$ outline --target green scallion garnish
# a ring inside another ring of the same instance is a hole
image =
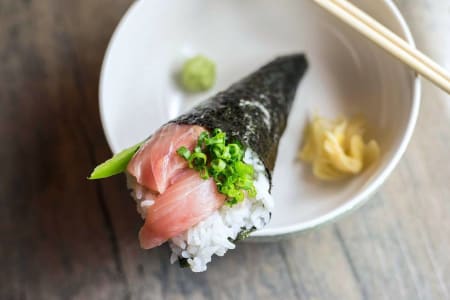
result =
[[[191,157],[191,153],[186,147],[182,146],[184,147],[180,147],[177,151],[177,153],[181,156],[186,159],[189,159],[190,155]]]
[[[177,153],[187,161],[190,168],[197,170],[203,179],[213,178],[216,183],[219,192],[227,196],[227,203],[231,206],[240,202],[245,198],[245,193],[250,197],[256,197],[256,189],[254,185],[254,170],[252,165],[246,164],[243,160],[245,149],[240,143],[227,143],[227,138],[226,133],[219,129],[214,129],[211,134],[206,131],[201,133],[196,146],[192,152],[184,146],[178,149]]]
[[[124,172],[129,162],[145,141],[124,150],[115,155],[111,158],[96,167],[88,178],[90,180],[100,179],[109,177]]]

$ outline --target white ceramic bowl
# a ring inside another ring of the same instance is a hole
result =
[[[297,232],[320,225],[355,208],[371,195],[389,175],[403,154],[412,134],[419,108],[420,82],[412,72],[357,33],[315,5],[309,0],[233,0],[221,1],[199,0],[176,0],[170,1],[143,0],[135,2],[123,18],[111,41],[104,60],[100,83],[100,108],[102,122],[108,142],[113,153],[142,140],[167,121],[208,96],[221,90],[276,56],[296,52],[305,52],[310,62],[310,68],[298,91],[287,129],[282,139],[274,175],[274,194],[276,205],[271,223],[268,227],[253,234],[256,238],[267,239]],[[369,134],[381,144],[382,156],[379,162],[354,179],[334,184],[320,182],[312,177],[310,167],[295,161],[295,156],[302,139],[303,128],[309,117],[315,112],[328,117],[357,114],[365,115],[371,127]],[[218,63],[218,81],[213,90],[204,94],[192,96],[184,95],[174,83],[173,75],[185,58],[198,53],[205,54]],[[398,9],[388,0],[359,0],[353,2],[411,43],[413,42],[410,32]]]

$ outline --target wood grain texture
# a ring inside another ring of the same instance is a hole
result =
[[[0,299],[310,299],[450,299],[450,98],[425,82],[422,108],[416,131],[405,157],[385,184],[370,202],[356,212],[320,229],[277,243],[259,244],[245,243],[211,265],[207,273],[195,274],[169,265],[167,247],[143,252],[138,246],[136,235],[140,222],[124,187],[124,179],[120,177],[94,183],[84,180],[91,167],[110,155],[102,131],[98,115],[98,80],[102,57],[115,26],[132,0],[35,0],[0,0],[0,162]],[[448,1],[396,0],[413,30],[419,48],[450,70],[450,5]]]

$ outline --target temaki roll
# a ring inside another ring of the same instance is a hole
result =
[[[140,246],[148,250],[168,241],[172,251],[171,262],[177,261],[197,272],[204,271],[214,254],[221,256],[235,247],[235,241],[246,237],[254,230],[258,230],[268,224],[274,203],[271,194],[271,176],[276,159],[279,141],[284,131],[298,84],[307,68],[305,55],[298,54],[277,58],[224,91],[205,101],[193,109],[164,125],[145,142],[128,149],[96,168],[91,176],[92,180],[102,178],[125,171],[131,193],[145,222],[139,233]]]

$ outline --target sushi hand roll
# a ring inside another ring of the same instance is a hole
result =
[[[104,178],[118,173],[125,172],[129,189],[145,222],[138,234],[141,248],[151,249],[168,241],[171,251],[171,263],[179,261],[180,265],[188,267],[195,272],[205,271],[213,255],[223,256],[228,250],[235,248],[235,242],[248,236],[251,232],[262,228],[269,223],[274,203],[271,194],[272,175],[277,154],[279,141],[284,131],[298,85],[307,68],[305,55],[297,54],[277,58],[240,81],[163,126],[144,142],[121,152],[95,169],[90,178],[95,179]]]

